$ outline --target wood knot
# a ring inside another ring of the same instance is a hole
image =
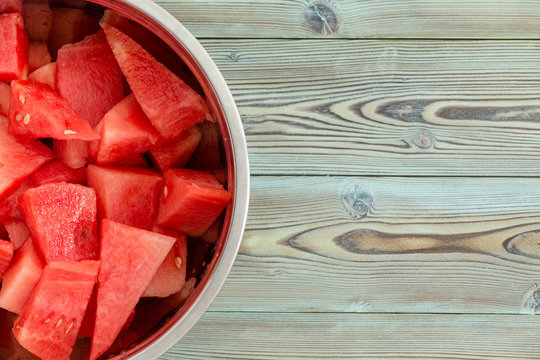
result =
[[[368,212],[372,209],[374,200],[372,196],[369,191],[364,190],[357,184],[348,184],[341,193],[341,197],[343,205],[345,209],[350,216],[354,218],[362,218],[366,216]]]
[[[522,233],[509,238],[502,243],[506,251],[509,253],[526,257],[534,259],[540,259],[540,230],[533,231]]]
[[[339,23],[339,19],[338,14],[335,7],[325,2],[317,1],[312,3],[307,7],[306,12],[306,18],[311,28],[317,33],[326,36],[330,36],[338,31]]]
[[[526,293],[523,299],[520,312],[528,314],[536,314],[540,306],[540,289],[537,283],[534,283],[531,287]]]
[[[423,131],[411,141],[416,146],[421,149],[428,149],[432,147],[434,142],[434,139],[432,135],[429,131]]]
[[[228,55],[229,60],[232,62],[237,63],[239,60],[239,55],[235,53],[231,53],[233,54]]]

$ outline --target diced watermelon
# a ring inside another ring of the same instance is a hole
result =
[[[89,15],[80,9],[66,8],[52,8],[52,24],[48,39],[48,43],[51,54],[56,55],[59,49],[66,44],[74,43],[83,40],[85,36],[96,33],[100,29],[97,19]]]
[[[220,169],[215,169],[209,170],[210,173],[216,177],[216,178],[222,185],[226,186],[228,182],[228,179],[227,168],[218,168]]]
[[[97,285],[93,291],[90,297],[84,316],[81,322],[81,325],[79,330],[79,334],[86,337],[90,338],[92,337],[95,324],[95,320],[97,303]]]
[[[45,65],[37,69],[28,75],[28,80],[49,85],[51,88],[56,89],[56,63],[54,62]]]
[[[29,40],[47,42],[52,23],[52,13],[48,1],[46,2],[28,2],[24,4],[24,19]]]
[[[13,244],[16,250],[17,250],[23,246],[26,240],[29,236],[29,230],[24,220],[19,219],[15,218],[11,218],[4,221],[4,225],[7,231],[10,240]]]
[[[220,232],[221,227],[223,222],[223,216],[220,216],[207,230],[204,234],[197,238],[199,239],[212,244],[216,244],[219,238]]]
[[[153,277],[175,242],[175,238],[120,224],[104,219],[101,224],[101,268],[98,279],[98,283],[96,317],[90,355],[90,360],[95,360],[107,350],[117,336]]]
[[[0,82],[0,115],[2,115],[7,116],[9,111],[10,95],[11,91],[10,86],[6,83]]]
[[[157,142],[160,137],[149,121],[137,102],[133,94],[130,94],[111,109],[103,118],[96,128],[96,130],[101,137],[98,144],[95,158],[97,164],[109,164],[114,163],[129,157],[134,154],[145,152],[149,149]]]
[[[161,264],[142,296],[145,297],[166,297],[172,294],[179,292],[184,286],[186,278],[187,250],[187,237],[184,233],[170,229],[154,226],[153,231],[158,233],[176,238],[176,241],[163,262]]]
[[[23,217],[20,207],[18,202],[20,197],[25,191],[33,186],[33,182],[29,178],[25,178],[15,189],[11,194],[0,201],[0,221],[10,218],[18,218],[22,219]]]
[[[27,142],[13,136],[8,133],[8,119],[0,115],[0,199],[4,198],[11,191],[27,176],[54,157],[53,153],[43,144],[38,141]]]
[[[4,240],[0,240],[0,279],[1,281],[2,277],[8,268],[12,260],[13,255],[15,250],[14,245],[14,244],[8,241]]]
[[[85,260],[80,262],[62,261],[55,261],[50,263],[44,268],[42,276],[24,307],[13,328],[14,335],[20,344],[28,350],[44,360],[68,360],[73,350],[80,325],[97,278],[100,262],[98,261]]]
[[[58,260],[71,260],[76,261],[90,259],[97,259],[99,246],[97,239],[96,206],[96,195],[93,189],[78,184],[60,183],[48,184],[27,190],[19,200],[24,217],[33,239],[44,258],[48,262]]]
[[[0,14],[3,13],[16,12],[21,13],[23,10],[23,1],[21,0],[2,0],[0,3]]]
[[[157,224],[163,226],[173,228],[184,232],[191,236],[197,237],[203,234],[212,224],[218,217],[229,202],[231,197],[230,193],[224,189],[214,176],[209,173],[200,171],[185,169],[169,169],[164,171],[164,186],[158,213]]]
[[[99,135],[93,130],[87,122],[79,117],[69,106],[65,100],[61,97],[52,89],[48,85],[26,81],[17,80],[11,82],[11,96],[9,117],[10,121],[9,128],[10,133],[29,138],[33,138],[50,137],[63,140],[72,139],[90,140],[99,139]]]
[[[0,15],[0,81],[7,82],[17,79],[22,79],[26,78],[28,71],[28,40],[25,29],[23,19],[20,13],[9,13]]]
[[[2,281],[2,286],[0,290],[0,307],[5,309],[11,312],[19,314],[39,279],[44,265],[36,249],[31,238],[28,238],[20,249],[16,253],[10,266],[4,275]]]
[[[162,136],[166,138],[174,138],[190,127],[204,120],[205,114],[205,103],[201,96],[193,90],[182,80],[154,58],[137,43],[119,30],[111,26],[103,24],[107,39],[125,77],[138,102],[150,121]]]
[[[119,223],[143,229],[150,229],[155,219],[161,188],[162,178],[158,173],[145,169],[114,167],[106,167],[94,165],[89,165],[87,169],[87,181],[88,185],[96,190],[99,213],[103,217]]]
[[[212,170],[222,167],[221,160],[220,140],[220,136],[218,124],[208,121],[204,121],[199,125],[202,131],[202,137],[198,146],[191,158],[187,166],[192,169],[201,170]]]
[[[182,133],[182,134],[176,139],[172,143],[151,149],[150,154],[154,162],[162,171],[167,168],[181,168],[185,166],[201,140],[202,133],[197,124]]]
[[[58,158],[65,162],[69,166],[75,169],[81,168],[85,166],[88,155],[88,142],[81,140],[58,140],[54,139],[53,146],[54,152]]]
[[[34,184],[34,186],[38,186],[51,183],[66,182],[71,183],[84,184],[86,181],[86,171],[84,168],[74,169],[70,167],[60,160],[55,160],[36,171],[30,177]]]
[[[29,57],[28,61],[29,71],[32,72],[41,67],[51,63],[51,56],[49,53],[46,43],[34,41],[29,41]]]

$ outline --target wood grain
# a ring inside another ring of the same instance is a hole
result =
[[[205,40],[203,44],[221,69],[237,101],[247,136],[252,171],[253,175],[354,175],[540,176],[540,63],[538,59],[540,43],[533,41],[437,41],[297,40],[239,40],[235,41]]]
[[[519,359],[540,359],[540,343],[534,340],[540,323],[540,318],[536,316],[502,315],[467,316],[457,315],[358,314],[297,314],[281,313],[271,314],[210,312],[176,345],[166,355],[162,356],[161,360],[190,359],[364,359]]]
[[[235,265],[212,309],[219,311],[360,312],[495,313],[536,313],[540,307],[540,178],[384,178],[340,177],[254,177],[252,184],[252,195],[247,228]]]
[[[181,21],[198,37],[312,38],[330,37],[337,38],[519,38],[536,39],[540,28],[540,3],[532,0],[504,0],[495,2],[484,0],[461,0],[449,2],[444,0],[374,0],[368,1],[346,0],[218,0],[210,2],[203,0],[194,1],[158,0],[157,2]]]

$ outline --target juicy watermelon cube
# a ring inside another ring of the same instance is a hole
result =
[[[54,61],[53,63],[49,63],[37,69],[28,75],[28,80],[49,85],[52,89],[56,89],[56,64]]]
[[[153,128],[149,121],[137,102],[133,94],[130,94],[107,112],[96,128],[101,137],[98,143],[95,158],[97,164],[107,164],[116,163],[123,159],[127,158],[134,154],[146,152],[149,149],[157,142],[160,136]]]
[[[30,138],[41,138],[48,137],[65,140],[70,139],[92,140],[99,139],[99,135],[94,131],[86,121],[82,119],[71,109],[66,101],[51,88],[48,85],[26,81],[17,80],[11,82],[11,96],[9,118],[10,119],[9,130],[13,134]]]
[[[21,0],[2,0],[0,3],[0,14],[5,13],[16,12],[21,13],[23,10],[23,1]]]
[[[231,195],[223,186],[212,174],[200,171],[185,169],[169,169],[163,172],[164,178],[164,185],[156,223],[161,226],[173,228],[184,232],[191,236],[196,237],[202,235],[212,224],[218,217],[230,201]]]
[[[81,168],[85,166],[88,155],[88,142],[81,140],[59,140],[55,139],[53,142],[53,147],[55,155],[65,163],[72,168],[76,169]]]
[[[4,275],[2,281],[2,286],[0,290],[0,307],[14,313],[19,314],[30,295],[34,287],[40,279],[42,271],[44,265],[35,247],[31,238],[28,238],[20,249],[16,252],[14,257],[10,266]]]
[[[38,141],[31,141],[33,142],[24,141],[13,136],[8,133],[8,119],[0,115],[0,200],[4,198],[27,176],[54,157],[53,153],[45,145]]]
[[[178,293],[184,287],[186,279],[187,249],[187,237],[184,233],[170,229],[154,226],[153,231],[158,233],[176,238],[176,241],[167,255],[165,259],[161,264],[142,296],[145,297],[166,297],[172,294]]]
[[[199,125],[202,132],[202,136],[199,144],[188,164],[187,167],[198,170],[211,170],[221,168],[220,134],[218,124],[210,121],[204,121]]]
[[[86,171],[84,168],[74,169],[70,167],[60,160],[56,160],[49,163],[32,174],[30,178],[36,186],[53,183],[64,182],[82,184],[86,183]]]
[[[175,242],[175,238],[128,226],[105,219],[101,223],[101,234],[100,238],[101,246],[101,267],[98,279],[96,317],[90,353],[90,360],[94,360],[104,353],[114,341],[131,314],[137,303]]]
[[[29,71],[32,72],[41,67],[50,63],[51,63],[51,56],[48,50],[46,43],[38,42],[34,41],[30,41],[29,46],[29,56],[28,63]]]
[[[12,260],[13,255],[15,250],[14,245],[14,244],[8,241],[4,240],[0,240],[0,279],[1,281],[2,277],[8,268]]]
[[[0,82],[0,115],[2,115],[7,116],[9,111],[9,107],[11,92],[10,86],[6,83],[4,83]]]
[[[25,305],[13,328],[14,336],[23,347],[44,360],[68,360],[73,350],[81,322],[97,278],[100,265],[99,261],[84,260],[79,262],[65,261],[52,261],[44,268],[42,276]]]
[[[0,81],[5,82],[9,82],[16,79],[22,79],[26,77],[28,72],[28,39],[26,33],[23,19],[20,13],[7,13],[0,16]]]
[[[33,186],[33,182],[27,177],[25,180],[21,182],[13,192],[2,200],[0,200],[0,221],[10,218],[17,218],[22,219],[23,217],[19,204],[19,198],[25,191]]]
[[[28,39],[36,41],[47,42],[52,23],[52,13],[48,1],[46,2],[31,2],[24,4],[24,18]]]
[[[26,191],[19,200],[23,214],[33,239],[44,258],[48,262],[58,260],[69,260],[76,261],[97,259],[99,246],[97,239],[96,206],[96,195],[93,189],[78,184],[60,183],[41,185]]]
[[[135,227],[150,230],[156,216],[159,199],[159,195],[161,191],[162,177],[157,173],[150,170],[133,168],[112,167],[108,167],[93,165],[89,165],[87,169],[87,180],[88,186],[94,188],[96,192],[99,212],[102,218],[106,218],[116,222]]]
[[[9,239],[13,244],[16,250],[17,250],[23,246],[26,240],[29,236],[29,231],[24,220],[13,218],[4,221],[4,225],[8,234]]]
[[[125,77],[138,102],[152,124],[162,136],[169,139],[175,137],[192,126],[204,120],[205,116],[205,103],[201,96],[192,89],[183,81],[157,60],[132,39],[117,29],[109,25],[103,24],[107,39]]]
[[[51,54],[56,54],[60,48],[66,44],[74,43],[83,40],[85,36],[96,33],[100,29],[97,19],[89,15],[80,9],[66,8],[52,8],[52,24],[48,38],[48,44]]]
[[[185,131],[176,139],[171,143],[151,149],[150,154],[154,162],[162,171],[167,168],[180,168],[184,167],[197,147],[202,136],[202,133],[197,124]]]

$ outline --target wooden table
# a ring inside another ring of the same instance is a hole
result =
[[[248,141],[252,179],[252,196],[246,232],[235,265],[221,293],[201,320],[163,359],[248,359],[383,358],[496,359],[540,358],[540,317],[532,316],[540,305],[540,44],[540,2],[532,0],[256,0],[157,0],[198,37],[223,73],[238,104]]]

